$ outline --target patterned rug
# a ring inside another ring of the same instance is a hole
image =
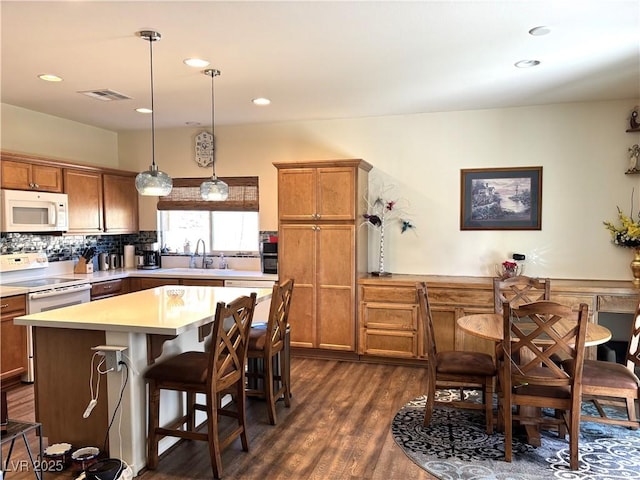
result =
[[[569,440],[558,439],[556,432],[542,432],[542,447],[534,447],[525,443],[524,438],[514,438],[512,463],[504,462],[504,437],[501,433],[486,434],[484,416],[481,411],[435,407],[429,427],[423,427],[425,397],[420,397],[405,405],[395,416],[391,428],[394,440],[408,457],[418,465],[439,479],[458,479],[473,480],[488,479],[503,480],[556,479],[571,480],[612,479],[640,479],[640,430],[633,431],[624,427],[612,426],[589,422],[581,422],[581,434],[579,442],[580,470],[572,471],[569,467]],[[590,404],[584,403],[584,409],[591,410]]]

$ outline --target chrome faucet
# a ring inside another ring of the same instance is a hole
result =
[[[194,254],[194,256],[197,256],[200,244],[202,244],[203,253],[202,254],[202,264],[201,269],[205,269],[207,264],[206,257],[206,247],[203,239],[198,239],[195,249]],[[191,268],[195,268],[195,259],[196,258],[192,257],[190,266]]]

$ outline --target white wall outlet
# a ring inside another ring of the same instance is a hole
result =
[[[98,346],[92,347],[92,351],[97,351],[99,355],[105,356],[105,371],[120,371],[122,368],[121,361],[122,363],[122,352],[127,349],[127,347],[120,346],[100,345]]]

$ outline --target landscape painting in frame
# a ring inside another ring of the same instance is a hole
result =
[[[461,209],[460,226],[461,230],[541,230],[542,166],[538,167],[493,168],[483,169],[461,169]]]

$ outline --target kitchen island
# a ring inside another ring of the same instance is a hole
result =
[[[223,287],[177,286],[159,287],[78,305],[17,317],[14,323],[33,327],[36,372],[35,393],[36,419],[43,424],[43,435],[48,438],[48,443],[69,442],[75,447],[93,446],[108,450],[111,457],[120,458],[130,465],[135,476],[146,464],[147,399],[144,372],[154,361],[189,350],[204,350],[203,339],[214,318],[217,303],[222,301],[226,303],[239,296],[257,292],[258,302],[270,299],[271,289]],[[94,348],[101,345],[124,347],[121,369],[100,375],[95,371],[101,357],[94,358]],[[168,398],[163,400],[162,423],[182,415],[182,399],[172,392],[164,392]],[[83,415],[93,397],[98,402],[86,419]],[[168,438],[159,445],[162,453],[176,440]]]

